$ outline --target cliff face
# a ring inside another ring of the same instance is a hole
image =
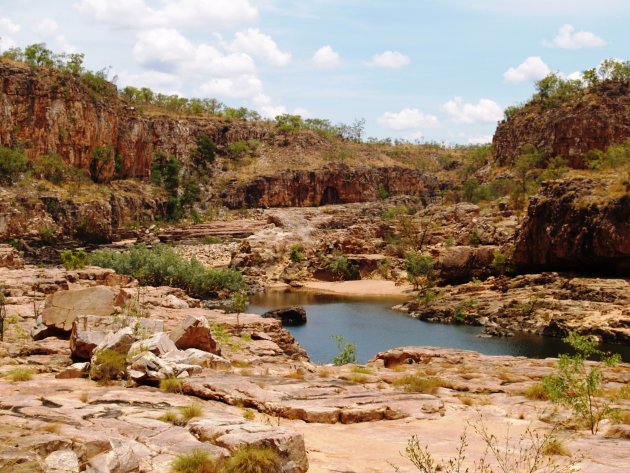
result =
[[[612,145],[621,143],[630,137],[630,82],[604,82],[599,86],[559,105],[545,107],[536,103],[528,105],[509,119],[499,123],[493,139],[496,157],[500,164],[509,164],[519,155],[522,147],[527,144],[533,145],[547,156],[561,156],[569,161],[570,167],[584,167],[584,155],[590,150],[595,149],[604,150]]]
[[[384,189],[389,195],[414,195],[428,200],[435,195],[438,186],[436,179],[419,171],[396,167],[372,168],[352,168],[340,165],[327,167],[317,171],[286,171],[270,176],[259,177],[244,185],[232,181],[221,195],[224,204],[230,208],[253,207],[302,207],[372,201],[377,200],[379,189]]]
[[[115,86],[108,83],[106,93],[95,92],[81,80],[57,71],[44,69],[32,70],[24,65],[0,62],[0,145],[11,147],[19,143],[30,158],[57,152],[66,163],[82,169],[89,168],[93,150],[100,146],[110,146],[122,164],[122,171],[117,177],[147,177],[150,172],[152,156],[157,152],[172,154],[184,163],[195,149],[197,137],[202,133],[209,135],[217,144],[222,145],[241,139],[264,139],[269,133],[269,129],[253,123],[204,118],[177,119],[164,116],[146,116],[117,97]],[[111,177],[114,171],[113,161],[105,171],[105,177]]]
[[[527,270],[573,270],[627,274],[630,270],[630,183],[615,192],[615,183],[591,179],[572,179],[574,180],[553,181],[545,183],[540,194],[533,198],[529,206],[526,219],[517,235],[513,260],[516,265]]]

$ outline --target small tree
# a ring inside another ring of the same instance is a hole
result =
[[[406,255],[406,264],[407,276],[410,283],[413,284],[415,290],[419,290],[422,285],[425,289],[430,287],[433,285],[435,276],[434,261],[431,256],[424,256],[420,254],[411,252]]]
[[[330,337],[336,340],[337,350],[338,348],[339,352],[332,360],[333,364],[339,366],[351,363],[357,363],[356,352],[356,344],[348,342],[348,340],[342,335],[334,335]]]
[[[603,375],[600,367],[596,366],[587,367],[585,362],[590,357],[596,355],[608,366],[613,366],[620,362],[620,358],[618,354],[611,355],[603,352],[596,348],[596,341],[591,337],[583,336],[571,331],[564,340],[576,351],[575,355],[563,354],[559,356],[558,367],[558,373],[543,378],[543,385],[552,401],[572,409],[577,418],[586,420],[589,428],[594,435],[597,431],[601,420],[609,416],[612,412],[609,400],[599,397],[602,393],[602,387]]]
[[[241,327],[240,326],[240,313],[244,312],[247,308],[249,302],[248,297],[246,292],[240,291],[234,293],[230,301],[229,308],[230,313],[236,313],[237,321],[237,326]]]
[[[93,181],[97,183],[104,182],[105,178],[106,170],[113,160],[113,151],[111,147],[107,146],[99,146],[93,150],[90,165],[90,175]]]

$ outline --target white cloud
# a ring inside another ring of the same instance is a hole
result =
[[[196,77],[211,75],[217,77],[229,77],[255,73],[255,63],[251,57],[243,53],[224,54],[212,45],[205,44],[195,45],[177,31],[173,29],[152,29],[138,33],[136,43],[133,50],[134,58],[138,64],[147,69],[167,73],[173,73],[177,72],[187,76]]]
[[[122,1],[100,0],[80,0],[75,5],[79,12],[100,22],[114,26],[134,29],[151,28],[207,28],[211,26],[248,23],[258,20],[258,9],[247,0],[161,0],[156,7],[149,6],[148,2],[144,0],[126,0]]]
[[[469,138],[468,140],[468,144],[475,145],[487,144],[492,142],[493,136],[491,135],[485,135],[481,136],[474,136]]]
[[[333,67],[340,63],[340,56],[330,45],[326,45],[317,50],[313,56],[312,59],[316,66],[324,68]]]
[[[484,122],[495,122],[501,120],[503,116],[503,112],[500,106],[493,100],[481,98],[477,104],[464,103],[461,97],[456,97],[453,99],[443,104],[442,108],[453,122],[457,123],[470,124]]]
[[[17,33],[20,29],[20,26],[7,17],[0,17],[0,50],[8,49],[16,46],[15,42],[10,35]]]
[[[387,129],[396,130],[408,130],[422,128],[420,127],[434,126],[438,125],[439,122],[436,116],[425,114],[417,109],[405,108],[398,112],[385,112],[377,121],[380,126]]]
[[[550,42],[545,40],[543,44],[548,47],[553,47],[565,49],[574,49],[598,47],[604,46],[606,43],[603,39],[588,31],[575,31],[575,29],[572,25],[566,24],[561,26],[556,37]]]
[[[570,80],[582,80],[582,73],[578,71],[576,71],[567,75],[566,78]]]
[[[514,68],[509,68],[504,74],[505,80],[510,83],[516,83],[539,80],[547,76],[551,71],[550,69],[539,56],[530,56],[521,64]]]
[[[371,60],[367,64],[372,66],[384,68],[399,68],[403,67],[407,65],[411,62],[409,56],[397,51],[386,51],[382,53],[374,55]]]
[[[138,74],[124,71],[117,74],[119,78],[119,85],[122,87],[128,86],[141,87],[147,87],[157,92],[172,95],[181,95],[177,92],[182,89],[182,82],[180,78],[177,74],[172,74],[155,71],[146,71]]]
[[[280,50],[274,40],[268,35],[262,33],[256,28],[249,28],[245,31],[236,33],[234,41],[230,44],[230,50],[238,52],[243,52],[249,54],[275,66],[285,66],[291,61],[291,54]]]
[[[58,48],[67,53],[73,53],[77,52],[77,48],[66,40],[65,36],[59,32],[59,27],[56,21],[51,18],[45,18],[35,25],[33,29],[35,33],[40,35],[47,40],[47,42],[53,41]]]
[[[425,137],[422,131],[416,131],[405,135],[404,138],[410,141],[415,142],[423,142]]]
[[[279,115],[286,114],[287,110],[285,106],[279,105],[273,105],[271,98],[266,95],[261,93],[252,99],[254,105],[259,113],[265,118],[274,118]]]
[[[201,85],[199,89],[202,95],[206,96],[222,98],[243,99],[256,97],[262,94],[263,86],[262,81],[254,75],[242,75],[231,78],[213,78]]]

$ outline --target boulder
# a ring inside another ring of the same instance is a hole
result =
[[[220,350],[216,341],[213,336],[209,322],[205,317],[198,315],[190,315],[171,331],[170,337],[178,349],[184,350],[190,348],[195,348],[212,353],[220,354]]]
[[[204,418],[194,420],[189,423],[190,430],[198,439],[204,442],[209,442],[233,452],[244,446],[251,446],[268,447],[274,450],[281,460],[281,471],[285,473],[302,473],[308,471],[308,463],[303,436],[288,429],[250,422],[236,423]]]
[[[145,381],[156,382],[162,379],[177,377],[187,377],[193,374],[199,373],[202,371],[200,366],[175,362],[170,360],[161,358],[146,350],[132,358],[131,363],[128,367],[128,374],[134,381],[139,382]]]
[[[140,463],[138,457],[134,452],[133,449],[122,440],[111,439],[112,448],[109,452],[98,455],[91,459],[88,464],[86,469],[86,473],[132,473],[140,471]]]
[[[46,473],[74,473],[79,471],[79,460],[76,454],[72,450],[66,449],[68,450],[59,450],[52,453],[46,457],[44,461]]]
[[[97,352],[107,350],[113,351],[122,354],[126,355],[129,351],[133,343],[135,338],[131,327],[125,327],[115,332],[111,332],[106,335],[102,342],[97,345],[94,351]]]
[[[24,266],[24,262],[20,253],[16,249],[9,245],[2,244],[0,247],[0,267],[14,269],[22,269]]]
[[[78,316],[73,323],[72,331],[70,337],[70,348],[73,359],[80,359],[89,360],[92,356],[94,350],[105,338],[108,333],[117,331],[125,326],[133,327],[136,335],[143,336],[154,335],[152,334],[163,332],[164,328],[163,321],[159,320],[143,318],[117,317],[105,316]]]
[[[71,365],[61,372],[56,375],[55,378],[60,379],[66,379],[81,378],[86,377],[89,371],[90,366],[90,362],[84,362],[82,363],[75,363]]]
[[[224,358],[218,355],[194,348],[192,348],[182,351],[171,351],[161,356],[165,360],[177,363],[191,365],[196,365],[201,367],[217,369],[228,368],[231,366],[230,362]]]
[[[441,250],[436,262],[436,267],[440,272],[440,279],[445,281],[454,283],[469,280],[473,277],[483,278],[489,276],[494,272],[491,267],[494,257],[494,252],[500,248],[493,246],[481,246],[477,247],[465,246],[455,246],[453,247],[447,247]]]
[[[83,289],[74,289],[55,292],[47,298],[43,309],[38,319],[38,325],[33,333],[34,338],[39,339],[49,336],[70,334],[75,318],[82,315],[90,315],[107,316],[112,314],[116,308],[115,303],[118,293],[111,288],[103,286],[96,286]]]
[[[271,318],[281,320],[282,325],[289,325],[293,326],[306,324],[307,320],[306,312],[304,308],[300,306],[292,306],[290,307],[277,309],[268,311],[261,315],[264,318]]]
[[[147,351],[159,356],[178,349],[169,336],[162,332],[159,332],[146,339],[139,340],[132,344],[130,351],[132,353],[137,353]]]

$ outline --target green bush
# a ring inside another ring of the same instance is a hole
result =
[[[78,250],[75,252],[69,249],[67,249],[62,251],[60,255],[60,259],[65,269],[68,270],[82,269],[85,267],[89,257],[86,251],[82,250]]]
[[[290,252],[289,256],[292,262],[299,262],[303,261],[304,257],[304,249],[303,245],[299,244],[293,244],[290,248]]]
[[[596,365],[586,366],[586,360],[593,356],[599,356],[602,362],[609,366],[614,366],[620,362],[619,354],[611,355],[598,350],[596,342],[592,337],[579,335],[575,332],[571,332],[564,340],[576,351],[575,355],[561,354],[557,364],[558,372],[543,379],[543,386],[552,401],[572,409],[577,419],[585,421],[593,434],[597,433],[600,422],[605,418],[610,417],[613,412],[611,408],[611,400],[601,397],[603,393],[603,374],[601,368]]]
[[[439,388],[448,384],[441,378],[435,377],[424,377],[418,374],[414,375],[407,375],[393,382],[394,385],[402,388],[407,392],[412,392],[430,394],[436,394]]]
[[[91,379],[99,381],[102,384],[106,384],[116,379],[119,379],[125,375],[126,369],[126,354],[109,349],[104,349],[94,353],[89,375]]]
[[[193,159],[196,165],[200,165],[205,167],[215,161],[217,150],[217,146],[209,135],[205,134],[201,134],[198,138],[196,143],[197,147],[193,155]]]
[[[401,215],[410,214],[410,209],[403,205],[399,206],[395,206],[388,209],[381,214],[381,218],[384,220],[392,220],[396,218]]]
[[[194,297],[202,298],[208,298],[223,290],[236,291],[244,289],[246,284],[241,273],[229,268],[223,269],[207,268],[195,259],[188,260],[180,256],[172,249],[165,245],[157,245],[151,249],[143,245],[139,245],[131,248],[128,252],[120,253],[107,249],[94,251],[89,258],[90,263],[97,266],[114,269],[117,273],[130,275],[138,279],[140,284],[156,286],[165,285],[181,288]]]
[[[21,152],[2,146],[0,146],[0,183],[9,184],[16,179],[17,176],[27,170],[28,160],[26,156]]]
[[[45,226],[39,229],[39,235],[42,242],[49,245],[53,243],[55,238],[56,230],[51,227]]]
[[[331,271],[337,275],[343,277],[344,280],[355,280],[360,279],[359,269],[357,265],[350,262],[347,257],[343,256],[339,256],[332,261],[330,265]]]
[[[65,178],[69,177],[74,174],[72,167],[64,163],[60,156],[56,154],[47,155],[41,156],[32,161],[31,165],[33,170],[33,174],[38,178],[47,180],[56,185],[62,184]]]
[[[431,287],[433,283],[435,275],[434,266],[434,259],[430,256],[426,256],[416,253],[408,253],[406,257],[406,267],[408,280],[413,285],[415,290],[419,290],[420,286]]]
[[[356,352],[356,344],[348,342],[344,336],[340,335],[333,335],[332,338],[336,340],[337,350],[338,348],[339,353],[332,359],[332,363],[338,366],[353,363],[357,363]]]

